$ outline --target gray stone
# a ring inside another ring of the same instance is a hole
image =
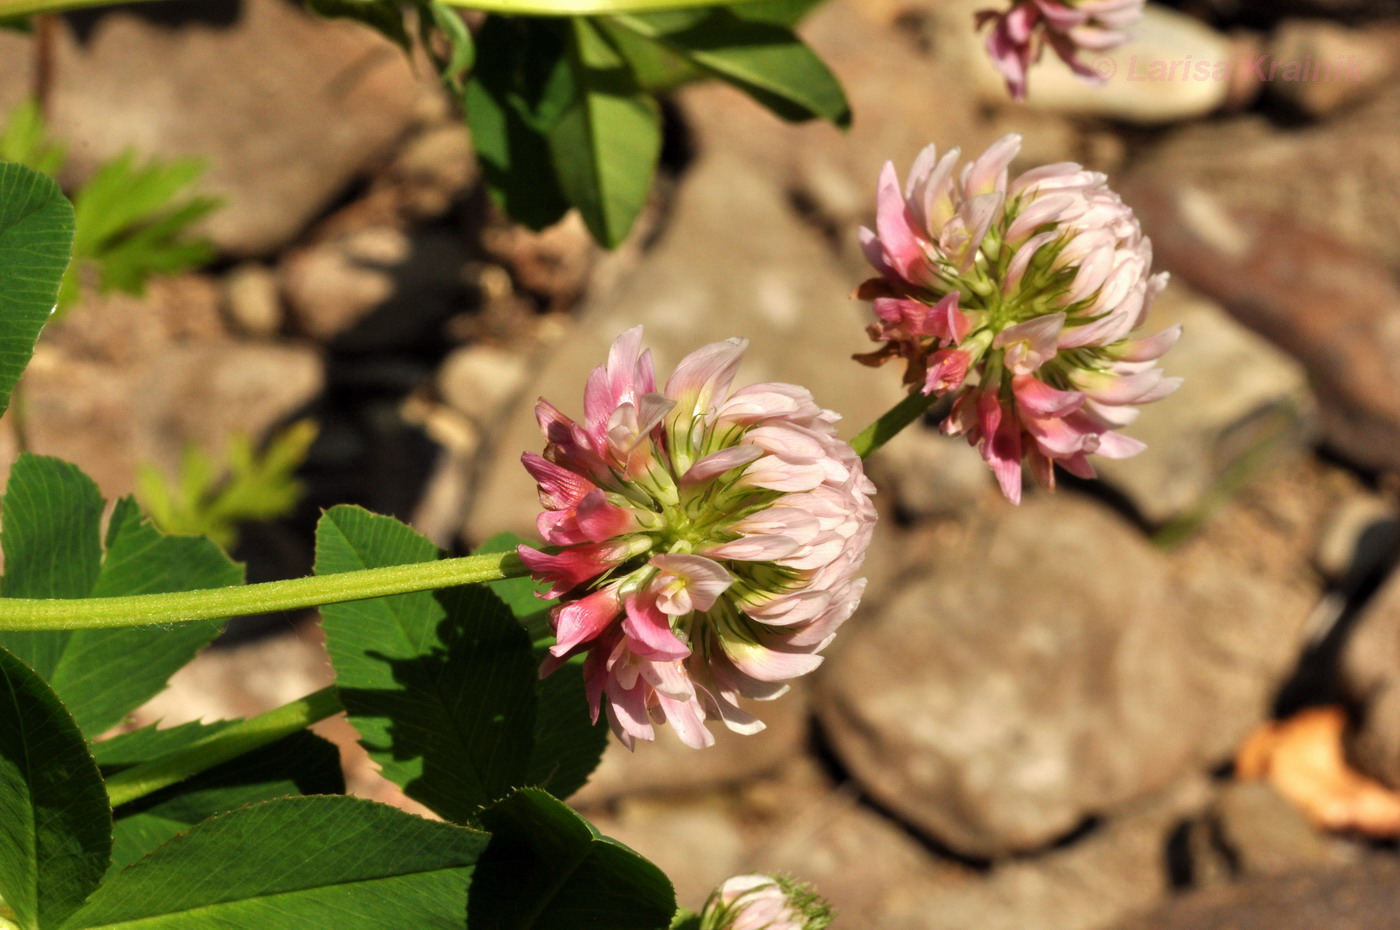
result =
[[[31,450],[74,461],[94,478],[109,497],[134,491],[136,467],[151,462],[174,475],[187,443],[218,459],[232,433],[241,431],[257,443],[320,395],[324,382],[323,361],[314,347],[229,337],[222,324],[218,283],[201,275],[153,281],[146,298],[118,296],[81,303],[48,330],[25,374],[26,431]]]
[[[278,335],[283,322],[283,316],[276,275],[265,266],[254,263],[245,263],[232,270],[223,281],[223,300],[225,311],[235,328],[248,335],[267,337]]]
[[[538,366],[539,378],[524,395],[547,397],[567,413],[579,414],[587,373],[606,359],[608,346],[619,333],[641,323],[662,379],[685,354],[707,343],[737,335],[751,342],[736,385],[771,380],[799,383],[811,389],[818,403],[836,410],[846,418],[839,428],[849,438],[901,398],[897,374],[871,371],[849,360],[865,339],[858,307],[846,298],[852,282],[836,269],[819,237],[792,210],[779,191],[748,166],[725,152],[694,163],[679,190],[666,231],[638,267],[611,289],[594,293],[580,312],[577,325]],[[488,463],[466,533],[477,540],[505,528],[531,535],[538,504],[534,486],[519,464],[519,452],[544,445],[529,410],[516,410],[496,445],[500,455]]]
[[[78,14],[65,20],[54,51],[57,64],[49,108],[53,131],[70,149],[69,181],[80,181],[105,161],[130,148],[144,156],[203,158],[209,165],[200,187],[227,200],[204,228],[222,251],[241,256],[267,254],[291,239],[357,176],[384,156],[410,126],[418,99],[438,92],[427,75],[417,78],[407,58],[392,44],[358,23],[320,19],[283,0],[245,0],[236,4],[189,3]],[[19,56],[27,69],[33,50],[25,44]]]
[[[889,927],[931,930],[1101,930],[1122,918],[1163,902],[1171,888],[1164,855],[1170,834],[1182,820],[1198,812],[1208,801],[1209,789],[1203,778],[1192,778],[1142,802],[1067,847],[994,868],[981,883],[945,883],[931,894],[918,898],[902,920],[885,924]]]
[[[432,230],[406,231],[392,226],[372,225],[345,230],[290,254],[281,267],[282,284],[294,322],[301,331],[321,342],[334,342],[338,348],[360,350],[401,346],[429,337],[449,315],[466,305],[463,269],[467,260],[467,246],[458,235]]]
[[[1295,64],[1309,67],[1300,80],[1269,80],[1263,85],[1271,95],[1287,101],[1306,114],[1316,117],[1326,116],[1374,95],[1400,68],[1400,28],[1383,22],[1364,28],[1352,28],[1321,19],[1291,19],[1285,21],[1273,35],[1268,48],[1268,66]]]
[[[1273,458],[1301,452],[1313,434],[1312,403],[1305,372],[1298,363],[1234,321],[1217,305],[1179,283],[1173,283],[1155,304],[1142,332],[1153,333],[1179,323],[1184,328],[1181,340],[1161,361],[1167,374],[1183,378],[1183,385],[1169,398],[1142,408],[1140,419],[1123,432],[1145,442],[1148,448],[1135,457],[1118,460],[1095,458],[1095,466],[1105,480],[1123,492],[1147,521],[1158,524],[1194,510],[1226,471],[1247,456]]]
[[[517,400],[529,375],[526,359],[520,353],[492,345],[480,344],[457,349],[444,360],[437,377],[438,392],[446,403],[484,430],[495,426],[502,413]]]
[[[1323,232],[1366,253],[1379,255],[1393,266],[1400,265],[1400,147],[1394,144],[1395,127],[1400,119],[1400,82],[1391,81],[1371,100],[1335,118],[1294,131],[1281,130],[1256,115],[1187,126],[1152,147],[1133,167],[1133,177],[1170,187],[1185,208],[1186,189],[1202,191],[1218,200],[1212,223],[1220,227],[1213,242],[1222,247],[1232,223],[1221,223],[1220,216],[1233,221],[1245,209],[1285,215],[1308,229]],[[1239,260],[1239,249],[1217,249],[1229,265]],[[1138,201],[1120,184],[1120,192],[1137,209]],[[1159,253],[1159,260],[1179,268],[1172,255]],[[1156,243],[1159,230],[1147,228]]]
[[[1312,827],[1299,810],[1286,800],[1267,782],[1232,782],[1223,788],[1213,809],[1211,818],[1216,840],[1227,853],[1233,870],[1248,876],[1281,874],[1296,870],[1345,864],[1344,852]]]
[[[1364,493],[1345,497],[1329,516],[1314,553],[1314,562],[1325,577],[1335,581],[1350,577],[1359,580],[1369,575],[1393,555],[1400,543],[1400,515],[1390,501],[1376,494]]]
[[[1400,573],[1395,573],[1365,607],[1343,647],[1341,659],[1342,683],[1346,693],[1360,711],[1358,723],[1348,740],[1348,757],[1360,771],[1394,790],[1400,790]]]
[[[1123,923],[1117,930],[1321,930],[1397,930],[1400,926],[1400,912],[1394,905],[1400,890],[1400,864],[1388,857],[1377,857],[1370,862],[1352,868],[1286,875],[1263,879],[1236,886],[1210,889],[1170,904],[1146,916]]]
[[[968,855],[991,858],[1046,846],[1091,818],[1158,790],[1192,767],[1228,756],[1244,731],[1267,714],[1269,700],[1296,653],[1307,605],[1263,578],[1243,576],[1228,564],[1165,559],[1122,521],[1089,502],[1062,496],[1033,499],[930,560],[924,574],[862,616],[862,635],[843,637],[818,675],[818,712],[838,754],[871,795],[938,841]]]
[[[869,462],[868,472],[879,489],[890,493],[901,514],[917,520],[951,516],[982,502],[990,502],[992,489],[991,473],[979,455],[963,439],[946,437],[935,430],[916,425],[907,429],[878,452]]]
[[[810,701],[807,688],[799,681],[792,692],[774,701],[750,704],[750,710],[766,723],[767,729],[750,736],[734,734],[716,722],[709,725],[717,744],[700,753],[682,744],[670,727],[657,727],[658,739],[631,751],[611,740],[600,765],[574,799],[581,805],[602,804],[618,798],[649,792],[685,792],[730,785],[772,771],[802,752],[808,738]]]

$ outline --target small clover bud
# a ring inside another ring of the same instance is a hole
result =
[[[833,913],[830,907],[808,887],[781,876],[752,874],[732,877],[720,885],[711,895],[700,916],[700,930],[826,930],[832,922]]]

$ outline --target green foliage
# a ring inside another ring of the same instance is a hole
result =
[[[207,241],[190,236],[189,228],[219,206],[219,199],[189,194],[189,189],[204,172],[204,164],[195,158],[139,163],[134,153],[128,152],[100,166],[91,178],[73,196],[76,217],[76,232],[72,240],[72,260],[64,277],[57,301],[60,313],[78,299],[84,279],[93,279],[100,292],[143,293],[146,282],[154,275],[171,275],[211,261],[215,252]],[[12,113],[0,137],[0,160],[16,161],[52,177],[61,171],[66,161],[64,148],[50,139],[38,105],[29,100]]]
[[[594,22],[578,17],[572,23],[568,60],[573,89],[567,104],[547,133],[556,173],[565,196],[576,206],[594,238],[609,248],[621,244],[649,195],[661,148],[660,110],[655,100],[642,90],[623,58]]]
[[[203,162],[192,159],[139,162],[131,151],[101,166],[74,197],[77,230],[74,241],[74,265],[64,283],[59,306],[68,306],[79,297],[79,277],[86,268],[96,272],[98,291],[141,294],[148,279],[154,275],[171,275],[208,262],[215,253],[206,240],[190,237],[189,228],[219,206],[218,198],[188,195],[187,190],[204,172]]]
[[[840,84],[815,54],[781,20],[781,9],[760,3],[755,11],[743,4],[731,7],[616,16],[605,21],[614,33],[626,31],[660,47],[693,66],[700,73],[726,81],[746,93],[784,119],[796,122],[821,117],[843,128],[849,126],[851,114]]]
[[[668,925],[676,911],[673,887],[660,870],[622,844],[599,835],[596,829],[572,810],[543,791],[527,788],[516,792],[481,814],[481,823],[493,836],[478,864],[469,902],[468,926],[500,930],[559,930],[603,926],[611,930],[660,930]]]
[[[236,543],[239,523],[274,519],[292,512],[305,490],[295,476],[296,470],[303,464],[318,432],[313,421],[301,420],[273,436],[260,454],[245,434],[230,436],[226,463],[220,464],[192,443],[185,448],[178,477],[171,482],[155,465],[142,464],[137,471],[138,496],[154,522],[165,534],[206,536],[227,550]]]
[[[118,500],[108,524],[104,550],[101,522],[104,503],[95,484],[76,467],[52,458],[24,454],[14,465],[3,500],[3,524],[0,529],[6,567],[0,590],[5,597],[58,598],[95,597],[192,590],[242,584],[243,572],[207,539],[162,536],[140,513],[132,498]],[[95,737],[160,690],[168,679],[218,633],[218,625],[206,622],[188,622],[165,629],[153,627],[33,632],[0,631],[0,645],[16,654],[44,677],[61,697],[85,733]]]
[[[260,801],[297,794],[341,794],[345,789],[337,748],[306,730],[216,767],[183,782],[141,798],[115,810],[111,872],[130,864],[156,847],[208,817]],[[167,729],[144,728],[94,744],[93,751],[105,777],[188,747],[228,729],[236,721],[222,721],[212,724],[191,723]]]
[[[409,795],[448,819],[466,823],[480,808],[523,782],[529,761],[536,710],[534,695],[535,667],[529,640],[499,599],[479,586],[330,605],[323,608],[324,626],[341,699],[364,744],[384,773]],[[337,506],[325,514],[317,530],[316,573],[321,575],[366,568],[430,561],[441,557],[436,547],[397,521],[350,506]]]
[[[565,57],[568,24],[553,20],[489,17],[477,35],[478,59],[464,90],[466,116],[486,185],[493,199],[513,219],[533,229],[542,229],[560,220],[570,207],[556,176],[547,134],[574,93],[572,76]]]
[[[36,100],[31,99],[22,103],[14,110],[0,135],[0,161],[14,162],[54,178],[66,162],[66,149],[60,144],[49,139],[41,111]]]
[[[548,788],[557,797],[566,798],[583,786],[598,764],[609,738],[608,728],[603,721],[591,725],[582,671],[582,658],[577,658],[536,683],[536,699],[541,711],[536,717],[530,761],[525,783]],[[542,660],[553,639],[547,611],[557,602],[539,598],[544,587],[525,576],[492,583],[491,587],[534,641],[536,660]],[[478,553],[512,551],[525,540],[508,533],[491,538],[477,549]]]
[[[178,927],[182,930],[345,930],[361,926],[403,927],[418,930],[460,930],[464,924],[466,896],[474,865],[487,841],[486,834],[449,824],[428,821],[380,804],[347,798],[311,797],[268,801],[209,819],[155,850],[105,883],[62,929],[157,930]]]
[[[111,841],[111,813],[98,769],[74,721],[45,682],[17,658],[0,649],[0,894],[20,930],[57,927],[82,904],[98,883],[107,865]]]
[[[386,775],[413,797],[449,819],[469,822],[483,806],[521,785],[535,784],[565,795],[579,788],[597,764],[606,732],[589,722],[578,668],[562,670],[542,683],[530,638],[501,600],[482,585],[331,605],[323,608],[324,626],[342,700],[367,749]],[[436,560],[442,553],[399,521],[343,505],[329,511],[318,526],[316,572],[321,574]]]
[[[0,163],[0,414],[8,407],[10,397],[34,350],[37,340],[55,305],[73,237],[73,210],[52,180],[21,165]]]

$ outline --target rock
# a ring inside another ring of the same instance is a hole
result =
[[[320,212],[357,176],[384,156],[410,125],[418,99],[438,92],[427,77],[417,78],[403,52],[361,24],[320,19],[283,0],[224,0],[218,3],[175,2],[159,7],[84,12],[67,15],[53,51],[57,65],[49,109],[53,132],[70,150],[66,182],[79,182],[104,162],[131,148],[144,157],[200,157],[209,163],[200,188],[226,200],[203,228],[221,251],[240,256],[263,255],[278,249]],[[32,52],[26,45],[20,56],[27,70]]]
[[[945,437],[933,429],[915,425],[907,429],[870,460],[868,472],[880,491],[891,493],[900,513],[915,520],[951,516],[986,500],[992,485],[991,474],[978,454],[962,440]]]
[[[367,226],[348,230],[292,253],[282,265],[283,286],[294,321],[303,332],[321,342],[334,343],[338,349],[354,351],[403,347],[434,336],[444,320],[467,303],[462,271],[468,259],[467,246],[458,235],[429,228],[410,232],[389,226]]]
[[[1252,71],[1248,64],[1249,47],[1220,33],[1195,18],[1156,4],[1148,4],[1142,20],[1131,28],[1132,38],[1119,48],[1100,53],[1086,52],[1083,59],[1106,81],[1096,86],[1075,75],[1058,57],[1048,50],[1029,75],[1027,101],[1030,107],[1062,114],[1103,117],[1151,127],[1204,117],[1228,105],[1248,100],[1252,95]],[[973,72],[983,98],[994,102],[1008,99],[1005,83],[985,55]]]
[[[1124,432],[1147,443],[1146,451],[1127,460],[1095,459],[1095,466],[1106,481],[1124,493],[1146,520],[1156,525],[1194,510],[1226,471],[1243,463],[1256,470],[1267,460],[1301,452],[1312,435],[1312,404],[1305,373],[1299,364],[1229,318],[1216,304],[1176,282],[1157,301],[1142,331],[1152,333],[1180,323],[1184,330],[1180,341],[1161,362],[1168,375],[1184,378],[1181,388],[1171,397],[1142,409],[1142,416]]]
[[[262,264],[246,263],[234,268],[223,280],[223,304],[230,321],[238,331],[254,336],[270,337],[278,334],[282,325],[283,317],[276,275]]]
[[[751,344],[735,385],[771,380],[799,383],[811,389],[818,403],[834,408],[846,418],[839,428],[849,438],[901,398],[896,374],[871,371],[847,359],[864,341],[858,309],[847,297],[852,282],[835,268],[820,238],[791,209],[781,193],[745,163],[723,152],[696,161],[679,189],[667,230],[639,266],[612,289],[594,293],[580,312],[577,325],[537,367],[539,376],[523,395],[547,397],[567,413],[579,414],[588,371],[605,361],[609,344],[623,330],[641,323],[663,378],[687,352],[732,335],[749,339]],[[521,451],[544,445],[533,418],[527,409],[518,409],[496,444],[500,454],[488,463],[465,535],[479,540],[505,528],[531,536],[538,505],[535,487],[518,463]]]
[[[1378,256],[1394,267],[1400,266],[1400,147],[1393,144],[1394,128],[1400,120],[1400,82],[1390,81],[1371,100],[1329,120],[1292,131],[1282,130],[1255,115],[1188,126],[1151,146],[1135,164],[1130,178],[1162,188],[1179,209],[1177,221],[1163,215],[1144,222],[1156,246],[1166,244],[1173,221],[1184,227],[1177,236],[1207,237],[1221,273],[1241,290],[1256,290],[1262,282],[1244,278],[1240,264],[1253,254],[1251,238],[1225,249],[1230,229],[1254,227],[1244,215],[1273,217],[1261,227],[1280,280],[1306,275],[1318,267],[1330,278],[1343,279],[1347,272],[1326,266],[1337,263],[1331,246],[1314,251],[1314,233],[1323,233],[1368,255]],[[1160,266],[1180,269],[1193,285],[1206,289],[1194,276],[1195,262],[1185,263],[1175,250],[1165,249],[1157,251]],[[1140,213],[1145,207],[1126,180],[1115,187]]]
[[[1314,552],[1314,562],[1325,577],[1331,580],[1348,579],[1358,583],[1371,575],[1400,548],[1400,516],[1391,502],[1375,494],[1364,493],[1346,497],[1329,516]]]
[[[839,757],[872,796],[932,838],[966,855],[989,859],[1043,847],[1068,834],[1084,822],[1158,790],[1191,767],[1224,757],[1251,723],[1264,717],[1278,680],[1293,661],[1307,607],[1262,578],[1244,578],[1226,563],[1203,575],[1151,549],[1134,530],[1096,505],[1065,496],[1034,498],[930,561],[923,573],[862,617],[862,635],[839,638],[817,680],[819,716]]]
[[[1209,889],[1172,903],[1148,915],[1119,925],[1118,930],[1319,930],[1395,930],[1400,927],[1400,914],[1395,907],[1395,898],[1400,889],[1400,863],[1388,857],[1375,857],[1370,862],[1351,868],[1271,877],[1232,887]]]
[[[1210,793],[1204,779],[1193,777],[1133,807],[1064,848],[996,867],[980,882],[943,883],[930,894],[917,896],[900,918],[883,926],[924,930],[1100,930],[1118,920],[1162,902],[1171,888],[1162,855],[1174,827],[1206,805]]]
[[[1348,757],[1358,770],[1385,785],[1393,791],[1400,792],[1400,678],[1396,678],[1375,696],[1364,708],[1356,731],[1351,735],[1347,749]]]
[[[944,149],[960,145],[967,154],[978,153],[1007,131],[1026,129],[1033,148],[1068,139],[1055,117],[1042,114],[1026,115],[1033,125],[983,113],[974,94],[940,92],[936,89],[966,86],[970,70],[959,35],[971,32],[971,0],[863,0],[819,4],[801,23],[800,34],[839,78],[853,111],[853,126],[845,133],[822,121],[787,125],[732,88],[713,82],[688,87],[676,94],[698,154],[723,152],[744,162],[750,172],[762,173],[785,196],[796,200],[827,233],[851,280],[845,286],[846,293],[869,270],[857,245],[856,227],[873,219],[876,181],[883,162],[890,160],[905,171],[919,151],[932,141]],[[879,49],[880,67],[871,67],[872,49]]]
[[[741,822],[720,798],[708,797],[685,802],[663,799],[633,799],[619,803],[615,816],[594,819],[602,833],[627,845],[659,866],[675,886],[678,904],[699,910],[713,887],[729,876],[747,871],[742,863],[745,844]]]
[[[94,478],[109,497],[133,491],[137,465],[150,462],[174,475],[186,445],[192,443],[216,459],[222,455],[230,433],[243,432],[256,443],[319,396],[325,383],[321,355],[308,345],[230,338],[222,327],[218,284],[205,276],[187,276],[154,281],[144,299],[121,296],[83,302],[47,331],[25,375],[26,430],[31,450],[73,461]]]
[[[1215,840],[1225,852],[1234,871],[1247,876],[1283,874],[1291,871],[1345,864],[1344,854],[1312,827],[1298,810],[1287,802],[1272,786],[1263,782],[1234,782],[1223,787],[1211,814],[1211,819]]]
[[[437,375],[438,390],[445,402],[483,428],[490,428],[496,424],[504,410],[516,401],[529,375],[526,360],[518,353],[495,346],[482,344],[464,347],[456,350],[445,359]]]
[[[1307,372],[1320,407],[1319,425],[1327,442],[1348,459],[1367,468],[1400,470],[1400,318],[1392,310],[1400,304],[1400,291],[1389,269],[1375,257],[1297,219],[1306,215],[1310,224],[1318,216],[1295,211],[1273,212],[1237,205],[1230,195],[1140,175],[1123,189],[1151,236],[1160,267],[1170,268],[1200,291],[1223,305],[1235,318],[1299,360]],[[1277,185],[1257,183],[1258,176],[1279,176],[1260,166],[1250,186],[1269,189]]]
[[[389,179],[400,187],[404,208],[410,216],[420,219],[434,219],[446,214],[454,202],[477,183],[479,174],[468,131],[462,122],[454,122],[431,127],[410,140],[399,153],[388,172]]]
[[[1347,27],[1326,20],[1308,19],[1291,19],[1283,22],[1271,39],[1268,50],[1267,66],[1297,64],[1307,67],[1302,80],[1271,80],[1264,84],[1270,94],[1288,102],[1313,118],[1326,116],[1371,96],[1400,69],[1400,29],[1392,24],[1376,24],[1364,29]]]
[[[710,724],[717,743],[701,753],[683,745],[670,727],[658,727],[658,740],[632,751],[611,740],[600,765],[574,799],[579,805],[594,805],[641,793],[693,791],[741,782],[775,769],[802,751],[807,741],[810,703],[807,689],[799,683],[790,693],[774,701],[751,705],[751,710],[767,724],[767,729],[750,737],[731,733],[718,723]]]
[[[1400,792],[1400,573],[1392,573],[1389,579],[1364,608],[1342,649],[1341,676],[1344,690],[1359,711],[1359,720],[1348,741],[1348,756],[1361,772]]]
[[[1389,578],[1362,609],[1345,643],[1341,656],[1341,673],[1346,693],[1353,701],[1364,704],[1374,699],[1383,690],[1400,679],[1400,573],[1392,572]]]
[[[675,883],[680,906],[698,909],[711,889],[731,875],[754,871],[787,874],[812,885],[838,912],[838,926],[877,928],[923,928],[916,904],[940,890],[977,882],[974,871],[929,853],[895,823],[860,803],[850,786],[834,787],[811,757],[794,756],[778,771],[745,781],[741,787],[725,792],[687,793],[625,798],[604,808],[583,806],[582,811],[604,834],[623,841],[657,863]]]

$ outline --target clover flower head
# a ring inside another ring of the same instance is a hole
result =
[[[700,915],[700,930],[827,930],[833,917],[830,907],[806,886],[796,883],[785,877],[760,874],[750,874],[729,878],[712,893]]]
[[[1100,84],[1104,79],[1078,56],[1080,51],[1104,52],[1123,44],[1129,37],[1125,30],[1142,17],[1145,0],[1014,0],[1006,11],[984,10],[976,14],[977,27],[992,26],[986,40],[986,48],[993,62],[1006,81],[1013,99],[1025,100],[1029,66],[1038,60],[1046,43],[1079,77]]]
[[[684,358],[659,392],[649,351],[642,351],[640,326],[622,334],[587,383],[582,425],[541,398],[535,412],[548,443],[543,456],[526,452],[522,463],[537,482],[544,510],[536,522],[548,548],[519,547],[519,554],[535,579],[550,585],[546,596],[561,598],[550,614],[557,640],[541,672],[546,675],[572,656],[584,654],[584,675],[594,720],[603,706],[612,729],[630,749],[637,739],[653,739],[657,722],[669,722],[686,744],[699,749],[714,742],[705,721],[716,717],[736,733],[757,733],[764,725],[739,705],[739,698],[772,699],[787,691],[786,681],[816,669],[822,650],[859,603],[865,581],[856,577],[875,522],[871,485],[854,450],[834,434],[835,413],[818,407],[805,387],[765,382],[730,391],[747,342],[734,339],[705,346]]]
[[[1156,295],[1166,286],[1167,274],[1151,275],[1152,249],[1132,212],[1106,184],[1105,176],[1069,162],[1035,168],[1010,181],[1007,169],[1021,146],[1019,136],[1007,135],[958,173],[959,150],[940,156],[933,145],[919,155],[902,190],[892,164],[887,163],[879,180],[876,230],[861,229],[861,245],[880,276],[864,283],[856,294],[873,302],[877,320],[867,331],[883,348],[856,358],[874,366],[897,357],[906,361],[905,380],[928,394],[956,397],[943,432],[967,437],[992,468],[1007,499],[1020,502],[1023,460],[1040,483],[1053,490],[1056,464],[1078,477],[1093,478],[1089,454],[1121,459],[1142,451],[1143,444],[1116,431],[1138,417],[1137,406],[1168,396],[1181,380],[1165,377],[1155,363],[1179,338],[1179,326],[1146,338],[1133,337]]]

